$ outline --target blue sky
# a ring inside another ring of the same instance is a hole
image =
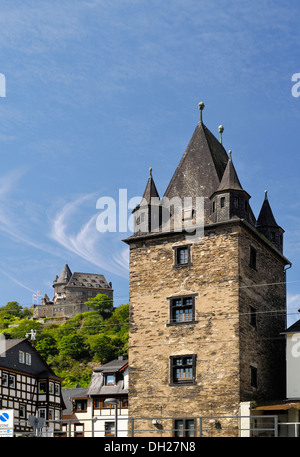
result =
[[[158,190],[162,196],[199,120],[198,101],[205,101],[204,122],[217,137],[219,123],[224,125],[223,143],[226,149],[230,149],[241,183],[251,196],[251,205],[257,217],[267,188],[271,205],[277,221],[285,230],[284,253],[294,265],[288,273],[289,322],[298,319],[300,304],[300,201],[299,178],[300,159],[299,142],[300,99],[292,95],[292,75],[300,71],[300,3],[296,0],[278,1],[210,0],[134,1],[124,0],[18,1],[2,0],[0,19],[0,71],[6,79],[6,97],[0,98],[0,306],[14,299],[24,306],[32,305],[32,294],[38,290],[53,297],[52,281],[67,261],[72,271],[103,273],[113,283],[116,305],[128,302],[128,247],[121,241],[127,233],[99,233],[96,229],[97,199],[104,195],[117,199],[119,189],[127,189],[128,199],[142,194],[151,165]]]

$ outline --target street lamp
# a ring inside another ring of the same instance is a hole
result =
[[[107,406],[114,406],[115,410],[115,435],[113,436],[117,437],[118,435],[118,426],[117,428],[118,413],[117,409],[118,405],[118,399],[114,398],[108,398],[104,400],[104,404]]]

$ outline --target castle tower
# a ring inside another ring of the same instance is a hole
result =
[[[69,281],[72,275],[72,273],[68,265],[69,264],[65,264],[59,276],[57,274],[53,282],[54,291],[54,303],[58,302],[64,299],[65,299],[65,288]]]
[[[125,241],[130,247],[130,312],[129,357],[130,374],[129,381],[129,417],[150,418],[144,421],[135,421],[135,436],[148,435],[157,432],[151,418],[156,418],[161,425],[159,437],[176,435],[174,428],[193,435],[198,428],[200,416],[238,416],[242,402],[266,400],[285,396],[285,362],[284,341],[279,335],[285,328],[286,297],[285,286],[285,267],[291,264],[261,230],[269,227],[269,218],[256,227],[256,221],[249,203],[250,196],[241,186],[230,155],[203,123],[202,112],[204,105],[200,104],[201,115],[200,120],[164,195],[168,198],[200,197],[204,200],[203,237],[194,237],[185,230],[154,230],[146,232],[137,231]],[[196,222],[191,212],[191,225]],[[227,427],[224,418],[221,427]],[[234,421],[229,428],[238,426]]]

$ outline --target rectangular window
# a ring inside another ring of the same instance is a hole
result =
[[[4,387],[15,388],[15,382],[16,380],[15,375],[8,374],[6,373],[2,373],[2,386]]]
[[[190,265],[191,263],[190,250],[190,246],[188,245],[184,245],[186,246],[179,246],[173,247],[174,251],[174,264],[175,266],[179,266]]]
[[[2,386],[4,387],[8,387],[8,374],[6,373],[2,373]]]
[[[253,366],[250,366],[250,381],[251,387],[257,388],[258,386],[258,379],[257,368]]]
[[[257,312],[256,308],[254,308],[251,304],[249,308],[250,320],[250,325],[251,325],[256,328],[257,326]]]
[[[196,372],[196,355],[190,355],[186,356],[182,356],[178,357],[174,356],[170,357],[171,367],[171,384],[195,384]]]
[[[251,268],[256,269],[257,252],[256,249],[254,249],[251,245],[250,248],[250,252],[249,265]]]
[[[234,197],[234,208],[239,208],[239,198],[238,197]]]
[[[13,388],[15,388],[15,379],[16,381],[15,375],[9,375],[8,378],[8,387]]]
[[[50,381],[49,384],[49,394],[54,394],[54,383]]]
[[[177,263],[180,264],[184,264],[188,263],[189,259],[189,253],[188,248],[181,248],[177,250]]]
[[[94,409],[101,409],[103,406],[103,401],[100,399],[96,399],[98,398],[94,399],[94,403],[93,405]]]
[[[120,399],[119,403],[119,407],[122,408],[127,409],[128,407],[128,399],[126,398],[122,399]]]
[[[221,197],[220,202],[220,204],[221,208],[225,207],[225,197]]]
[[[115,383],[115,378],[114,374],[105,374],[104,377],[104,385],[114,385]]]
[[[46,408],[40,408],[38,411],[38,416],[41,418],[46,419]]]
[[[39,384],[38,392],[41,393],[46,393],[47,391],[47,385],[46,381],[40,381]]]
[[[105,398],[95,398],[94,401],[94,409],[107,409],[112,408],[112,406],[106,405],[104,402]],[[128,407],[128,399],[126,398],[121,398],[119,399],[118,408],[123,409],[127,409]]]
[[[31,365],[31,355],[30,353],[26,353],[26,359],[25,357],[26,365]]]
[[[75,424],[74,425],[74,437],[84,437],[84,424],[77,423]]]
[[[23,351],[19,351],[19,363],[25,364],[23,363],[25,363],[25,353]]]
[[[176,437],[195,437],[196,435],[195,419],[179,419],[174,421],[173,430],[173,436]]]
[[[56,383],[55,384],[55,392],[54,390],[55,395],[60,395],[60,384]]]
[[[26,419],[26,406],[24,405],[20,405],[19,410],[19,415],[20,419]]]
[[[192,322],[195,321],[195,294],[190,296],[185,296],[179,297],[169,298],[170,302],[170,323],[173,324],[188,322]]]
[[[82,400],[76,400],[75,403],[75,410],[76,412],[80,412],[87,411],[87,400],[80,399]]]
[[[105,436],[114,436],[115,434],[115,423],[113,422],[105,422]]]

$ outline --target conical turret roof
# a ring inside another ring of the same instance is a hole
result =
[[[238,190],[243,191],[243,189],[241,185],[234,166],[232,161],[231,152],[230,150],[229,153],[229,159],[225,170],[220,184],[218,188],[218,191],[231,190]]]
[[[67,263],[66,263],[61,272],[59,276],[55,280],[54,282],[57,283],[63,283],[68,282],[72,275],[72,273]]]
[[[267,191],[265,191],[265,198],[261,208],[261,210],[258,217],[256,226],[259,227],[279,227],[275,219],[271,208],[268,200]]]
[[[159,198],[159,196],[154,180],[152,176],[152,168],[149,169],[150,172],[148,180],[146,186],[143,196],[143,199],[145,199],[149,205],[151,202],[151,198]]]

